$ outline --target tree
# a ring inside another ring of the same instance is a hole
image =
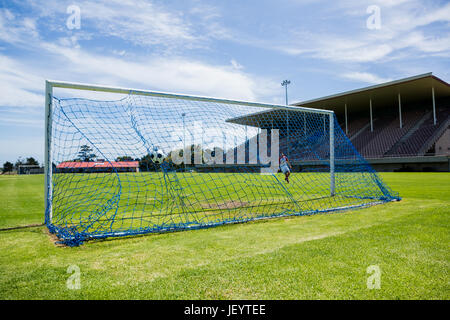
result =
[[[94,159],[97,156],[93,153],[90,153],[94,150],[88,145],[82,145],[78,154],[78,158],[82,161],[84,161],[88,162]]]
[[[30,157],[26,158],[25,166],[26,165],[39,165],[38,161],[36,160],[32,157]]]
[[[14,167],[17,172],[19,170],[19,166],[24,165],[25,163],[25,162],[20,156],[16,162],[15,161]]]
[[[117,157],[116,160],[117,161],[133,161],[133,158],[130,156],[119,156],[121,157]]]
[[[139,170],[142,171],[153,171],[155,167],[150,155],[151,154],[148,154],[144,156],[139,160]]]
[[[3,168],[2,171],[3,173],[10,172],[12,171],[14,167],[13,163],[12,163],[8,161],[3,164]]]

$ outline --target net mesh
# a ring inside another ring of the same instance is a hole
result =
[[[398,195],[389,189],[366,161],[360,156],[334,119],[334,148],[330,148],[330,115],[281,107],[267,108],[262,106],[139,95],[131,93],[119,101],[102,101],[77,98],[52,100],[51,145],[52,172],[51,189],[47,201],[46,224],[67,245],[77,245],[89,239],[198,228],[286,215],[305,215],[361,207],[398,199]],[[288,160],[288,173],[281,173],[279,159],[283,154]],[[151,157],[157,150],[165,156],[162,163],[153,162]]]

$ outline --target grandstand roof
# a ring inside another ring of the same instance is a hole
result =
[[[347,104],[348,109],[354,111],[366,111],[369,106],[369,100],[372,99],[372,103],[374,107],[398,107],[398,93],[400,93],[402,104],[407,107],[409,103],[423,101],[427,101],[431,102],[432,97],[431,88],[434,88],[435,99],[450,97],[450,84],[435,76],[431,73],[427,73],[358,89],[319,98],[291,104],[291,106],[299,106],[309,108],[331,110],[338,114],[344,113],[345,104]],[[282,128],[285,120],[282,113],[276,108],[246,115],[226,120],[228,122],[264,128]],[[269,117],[274,120],[273,127],[264,121],[264,117]]]
[[[281,110],[268,109],[270,110],[254,113],[248,114],[241,116],[225,120],[226,122],[235,123],[237,124],[251,126],[260,128],[265,129],[273,128],[274,129],[284,129],[286,126],[286,114],[278,111]],[[270,123],[267,119],[271,119]]]
[[[319,98],[300,102],[292,104],[294,106],[332,110],[336,113],[343,113],[345,104],[351,110],[359,109],[363,110],[367,110],[370,97],[374,106],[382,106],[384,107],[397,106],[398,100],[398,95],[400,92],[402,104],[407,107],[408,103],[427,101],[431,102],[431,88],[434,87],[434,91],[435,99],[450,97],[450,84],[435,76],[431,72],[410,77],[384,83]]]
[[[111,167],[118,168],[136,168],[140,165],[138,161],[125,161],[97,162],[93,161],[91,162],[71,161],[67,161],[59,164],[57,166],[58,169],[73,168],[113,168]]]

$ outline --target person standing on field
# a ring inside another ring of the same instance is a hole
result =
[[[281,155],[279,161],[280,170],[285,174],[285,180],[288,184],[289,182],[289,178],[292,168],[292,167],[287,157],[284,153],[281,153]]]

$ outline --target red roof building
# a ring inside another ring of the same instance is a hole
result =
[[[62,171],[99,172],[111,171],[114,167],[117,171],[134,172],[139,172],[139,161],[92,161],[88,162],[76,161],[67,161],[59,164],[55,167],[60,171]]]

